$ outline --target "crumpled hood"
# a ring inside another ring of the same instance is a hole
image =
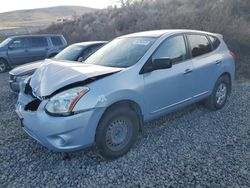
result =
[[[32,76],[30,81],[30,85],[35,95],[42,97],[48,96],[59,89],[65,86],[78,82],[86,80],[90,78],[107,74],[118,72],[124,68],[115,68],[111,67],[99,66],[90,64],[78,63],[60,62],[58,61],[48,60],[40,66],[35,72]]]
[[[45,61],[36,61],[36,62],[25,64],[17,67],[13,69],[9,72],[9,74],[17,76],[30,75],[33,73],[34,73],[34,71]]]

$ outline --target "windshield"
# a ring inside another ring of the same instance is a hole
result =
[[[84,46],[72,45],[68,47],[63,50],[54,57],[54,59],[59,60],[77,61],[80,56],[82,52],[85,47]]]
[[[0,47],[2,47],[9,43],[11,40],[12,39],[8,38],[6,39],[2,42],[0,43]]]
[[[153,43],[156,39],[157,38],[141,37],[132,37],[130,38],[119,38],[112,41],[103,47],[95,53],[88,58],[85,62],[85,63],[90,64],[113,67],[119,67],[124,68],[129,67],[137,63],[143,56]]]

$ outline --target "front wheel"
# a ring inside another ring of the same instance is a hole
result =
[[[230,90],[230,81],[228,77],[227,76],[223,76],[219,78],[216,83],[212,94],[207,100],[206,103],[207,107],[208,107],[212,110],[218,110],[222,108],[223,108],[226,103]]]
[[[96,145],[98,150],[102,157],[109,159],[114,159],[119,157],[127,153],[136,141],[139,131],[139,121],[135,112],[129,108],[123,107],[117,107],[110,110],[106,113],[105,113],[98,126],[96,134]]]
[[[8,67],[6,62],[2,60],[0,60],[0,73],[2,73],[6,71]]]

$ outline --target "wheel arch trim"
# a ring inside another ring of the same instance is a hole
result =
[[[144,118],[141,107],[140,106],[138,103],[130,99],[123,99],[125,100],[121,100],[113,102],[113,103],[106,107],[106,108],[101,116],[100,120],[99,121],[97,126],[97,128],[101,120],[104,116],[107,113],[112,109],[116,107],[119,107],[126,106],[135,112],[137,116],[139,121],[140,131],[143,131]]]
[[[229,94],[231,94],[232,86],[233,82],[232,77],[230,73],[226,71],[227,72],[224,72],[220,75],[218,79],[225,76],[228,77],[229,81]]]

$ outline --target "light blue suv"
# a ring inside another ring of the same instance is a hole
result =
[[[78,150],[95,144],[101,155],[105,158],[117,158],[128,152],[135,142],[140,131],[143,127],[143,123],[159,117],[188,105],[204,100],[210,109],[217,110],[224,106],[231,91],[235,73],[235,55],[229,51],[220,34],[189,30],[160,30],[137,33],[124,36],[115,39],[88,58],[85,63],[48,62],[39,68],[33,75],[31,79],[27,79],[20,92],[16,109],[21,121],[23,128],[29,135],[48,148],[55,151],[64,152]]]

